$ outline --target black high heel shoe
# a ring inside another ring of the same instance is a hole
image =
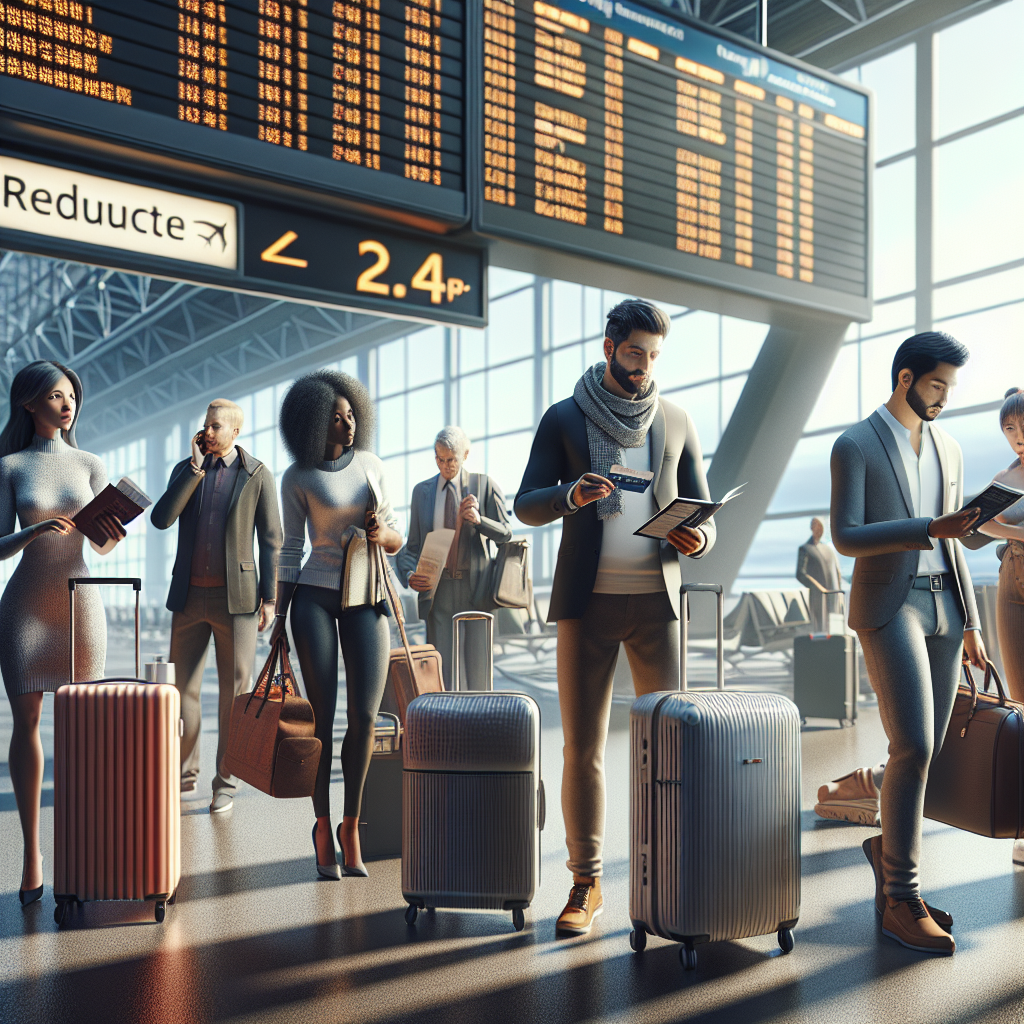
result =
[[[349,877],[368,877],[368,872],[364,866],[360,867],[350,866],[346,864],[345,860],[344,847],[341,841],[341,824],[339,823],[336,832],[339,847],[342,852],[342,875]]]
[[[330,880],[340,880],[341,876],[341,871],[336,863],[328,865],[321,865],[318,858],[319,856],[316,843],[317,824],[313,825],[312,836],[318,876]]]
[[[42,899],[44,885],[41,885],[36,888],[30,889],[19,889],[19,900],[23,908]]]

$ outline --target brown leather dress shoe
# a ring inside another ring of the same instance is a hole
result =
[[[824,818],[865,825],[879,825],[879,796],[871,768],[859,768],[845,776],[821,786],[818,791],[818,803],[814,806],[815,813]]]
[[[919,899],[900,901],[887,897],[882,919],[882,933],[910,949],[935,955],[951,955],[956,949],[954,938],[941,929],[930,915],[924,903]]]
[[[875,876],[875,908],[878,915],[883,915],[885,906],[884,883],[881,866],[882,862],[882,835],[876,835],[864,841],[862,848]],[[953,927],[953,918],[949,913],[933,907],[925,901],[925,906],[932,918],[939,927],[947,931]]]
[[[556,922],[556,933],[577,935],[589,933],[595,916],[603,912],[603,901],[599,877],[591,877],[574,875],[574,880],[567,903]]]

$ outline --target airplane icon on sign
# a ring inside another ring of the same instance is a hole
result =
[[[200,232],[200,235],[209,247],[215,237],[219,237],[222,245],[222,252],[226,249],[227,245],[226,238],[226,232],[227,224],[218,225],[208,221],[202,220],[198,220],[193,222],[210,228],[210,234],[205,235]]]

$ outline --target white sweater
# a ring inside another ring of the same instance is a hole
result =
[[[345,533],[351,526],[363,532],[365,525],[365,512],[373,505],[367,474],[373,474],[382,500],[377,512],[380,522],[396,529],[398,524],[387,494],[382,461],[375,455],[366,451],[355,450],[344,453],[338,460],[321,462],[316,468],[306,468],[293,464],[285,472],[281,487],[284,540],[278,564],[278,581],[300,583],[338,590],[341,585],[347,540]],[[312,552],[303,566],[302,557],[307,531]]]

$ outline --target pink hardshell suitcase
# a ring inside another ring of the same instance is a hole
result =
[[[180,702],[178,690],[172,685],[147,683],[138,678],[113,678],[61,686],[55,696],[54,793],[54,867],[55,921],[61,926],[72,904],[98,900],[153,900],[157,923],[164,919],[166,903],[173,902],[180,877]],[[131,584],[135,590],[135,677],[140,673],[139,599],[140,578],[71,578],[69,582],[71,654],[71,676],[74,680],[74,617],[76,588],[83,585]]]

